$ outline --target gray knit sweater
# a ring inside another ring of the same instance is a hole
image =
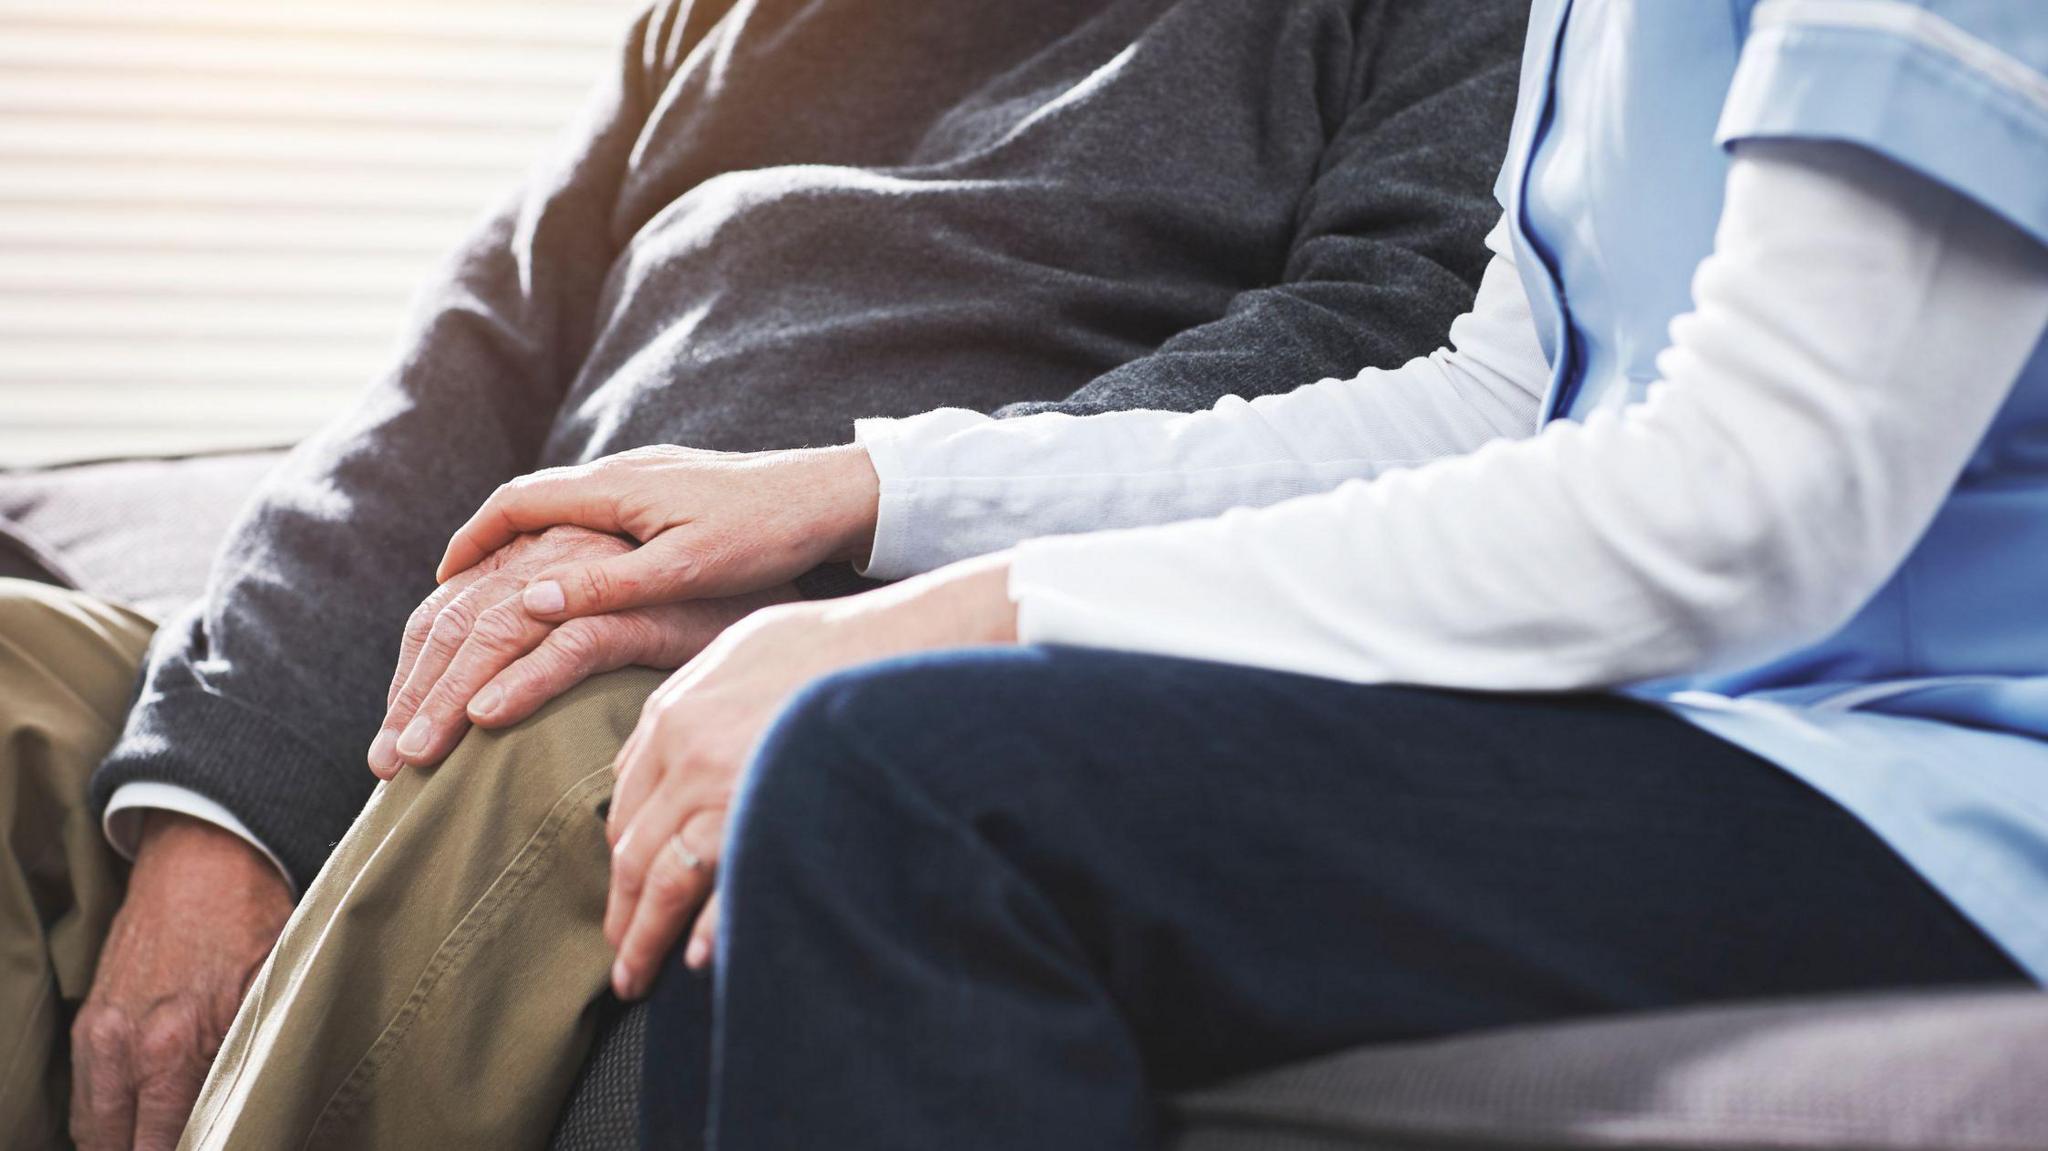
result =
[[[307,884],[362,806],[374,782],[364,765],[406,616],[432,588],[434,563],[453,528],[500,482],[529,470],[661,441],[732,450],[844,442],[857,416],[911,414],[937,406],[1189,409],[1400,361],[1433,348],[1474,294],[1513,95],[1526,0],[807,0],[670,0],[640,19],[577,132],[455,255],[418,307],[402,358],[342,419],[298,448],[252,501],[217,561],[204,602],[160,633],[124,734],[93,782],[96,804],[133,779],[178,783],[224,803]]]

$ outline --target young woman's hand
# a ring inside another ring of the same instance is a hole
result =
[[[823,561],[863,558],[871,549],[879,484],[865,450],[857,446],[741,454],[663,446],[635,449],[586,464],[538,472],[501,486],[453,537],[437,574],[445,582],[520,535],[565,523],[630,538],[640,545],[619,556],[568,564],[541,572],[523,589],[522,604],[537,619],[556,620],[660,603],[747,593],[782,584]]]
[[[965,563],[894,586],[842,600],[788,604],[764,609],[728,630],[652,695],[620,756],[607,830],[613,846],[612,877],[603,930],[618,954],[611,979],[620,997],[643,995],[668,951],[694,922],[685,962],[697,969],[708,963],[718,914],[710,899],[726,835],[727,813],[749,755],[767,727],[798,688],[833,671],[913,651],[1015,641],[1015,611],[1007,592],[1008,558],[999,555]]]

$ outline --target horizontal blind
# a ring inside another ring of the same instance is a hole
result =
[[[321,423],[390,362],[407,300],[447,251],[554,141],[605,67],[639,0],[0,0],[0,466],[289,443]]]

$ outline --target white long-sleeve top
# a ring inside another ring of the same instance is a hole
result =
[[[1550,376],[1502,233],[1472,312],[1453,325],[1450,348],[1402,366],[1191,414],[1043,415],[1001,422],[953,409],[858,426],[882,482],[871,574],[896,578],[1016,544],[1010,584],[1022,638],[1218,660],[1348,679],[1491,689],[1577,689],[1747,664],[1795,649],[1838,628],[1895,570],[1940,506],[2048,324],[2048,254],[1973,201],[1846,144],[1744,144],[1732,166],[1714,253],[1694,278],[1694,311],[1676,321],[1645,402],[1537,428],[1537,412]]]
[[[1577,423],[1536,424],[1549,373],[1502,230],[1473,310],[1453,324],[1449,348],[1405,365],[1189,415],[1148,412],[994,420],[958,409],[858,426],[883,483],[871,574],[893,579],[1016,545],[1011,581],[1022,639],[1151,651],[1354,679],[1502,689],[1586,688],[1761,659],[1826,633],[1887,577],[1929,521],[2048,322],[2048,254],[1981,208],[1885,161],[1840,144],[1747,143],[1733,165],[1715,253],[1696,277],[1696,311],[1677,322],[1647,402]],[[257,841],[224,810],[183,789],[127,787],[108,806],[109,836],[127,853],[140,809],[181,810]]]

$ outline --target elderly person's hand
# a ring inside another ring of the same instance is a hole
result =
[[[795,590],[784,585],[730,598],[654,605],[560,622],[539,620],[520,607],[519,596],[536,574],[566,564],[599,562],[631,553],[633,544],[611,535],[571,525],[515,536],[440,586],[409,619],[387,700],[387,714],[368,756],[372,772],[387,779],[404,766],[427,767],[447,756],[472,724],[490,728],[513,725],[588,676],[630,665],[664,668],[679,667],[726,627],[760,607],[795,598]]]
[[[522,534],[565,524],[630,538],[641,545],[622,554],[557,563],[536,574],[523,593],[523,605],[535,618],[557,620],[653,604],[745,593],[779,585],[823,562],[864,558],[872,543],[879,481],[865,451],[857,446],[740,454],[664,446],[635,449],[586,464],[538,472],[501,486],[453,537],[438,574],[449,581]]]
[[[725,839],[728,811],[749,755],[772,720],[800,686],[834,671],[913,651],[1015,641],[1015,610],[1007,592],[1008,558],[998,554],[848,599],[767,608],[730,629],[652,695],[621,754],[607,830],[613,844],[613,870],[603,930],[618,953],[611,979],[616,993],[629,999],[645,993],[665,954],[695,922],[684,961],[698,969],[708,963],[717,920],[712,881]]]
[[[209,1069],[251,982],[293,910],[292,895],[282,875],[256,848],[218,826],[168,811],[148,811],[126,893],[95,967],[92,987],[71,1026],[70,1135],[78,1151],[171,1151],[177,1144]]]

